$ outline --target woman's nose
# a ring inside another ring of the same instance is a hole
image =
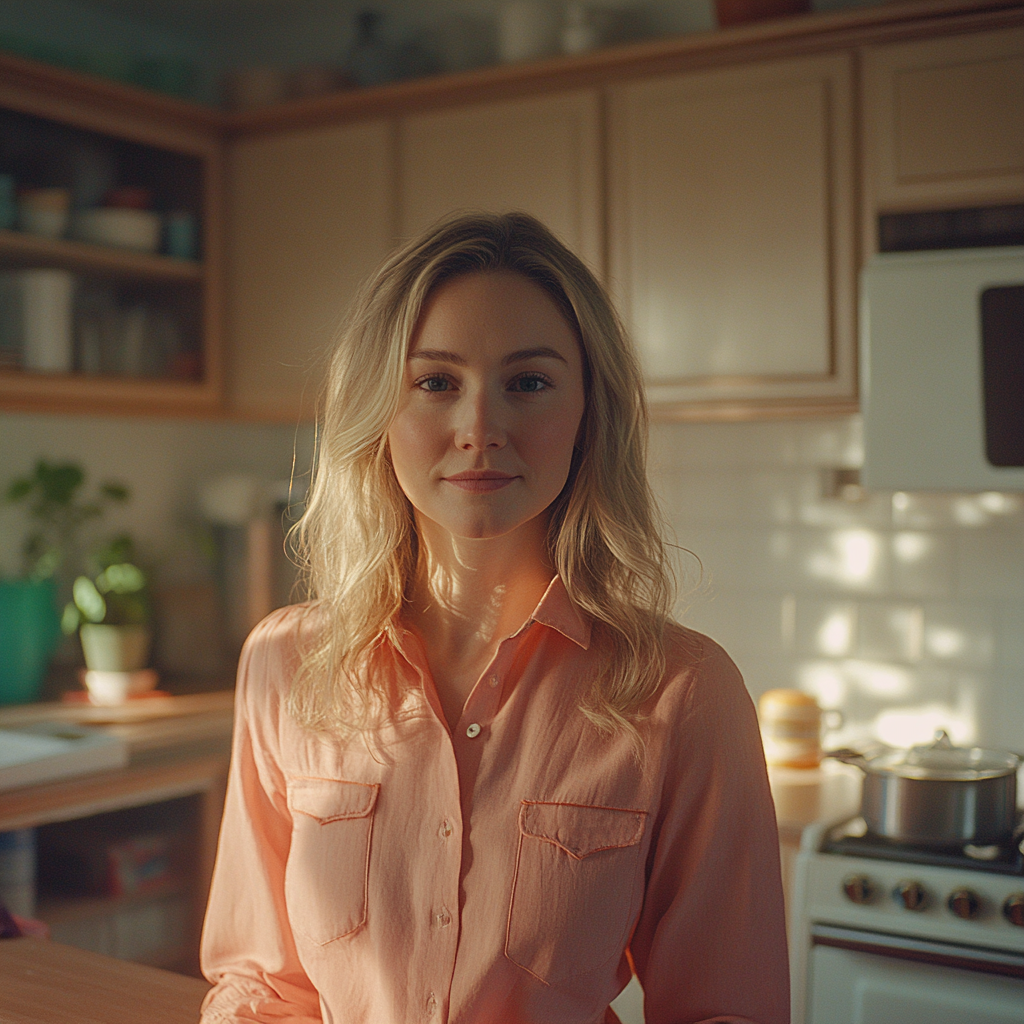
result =
[[[500,404],[484,392],[468,394],[460,403],[455,432],[455,445],[463,450],[496,450],[504,447],[506,440],[506,428],[501,420]]]

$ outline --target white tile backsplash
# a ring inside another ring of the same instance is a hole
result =
[[[715,424],[655,424],[652,430],[652,483],[679,544],[691,549],[704,563],[704,583],[679,604],[682,620],[719,640],[737,661],[754,696],[776,686],[795,686],[816,693],[824,705],[842,709],[846,721],[841,737],[872,734],[892,742],[917,741],[942,726],[959,740],[1024,749],[1024,500],[1017,494],[869,493],[860,502],[824,497],[823,470],[858,467],[863,459],[859,416],[836,420]]]

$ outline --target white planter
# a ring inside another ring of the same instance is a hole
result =
[[[149,627],[144,625],[132,625],[122,626],[103,624],[83,624],[79,630],[86,664],[90,670],[109,672],[133,672],[147,667],[152,634]]]

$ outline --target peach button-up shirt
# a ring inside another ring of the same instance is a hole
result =
[[[421,643],[407,632],[393,662],[400,707],[369,743],[301,729],[285,711],[284,699],[298,663],[296,639],[308,618],[296,607],[275,613],[256,628],[245,646],[239,670],[232,766],[202,949],[203,972],[215,984],[204,1004],[203,1024],[235,1021],[343,1024],[534,1024],[596,1024],[617,1019],[608,1006],[636,971],[644,989],[647,1024],[709,1021],[788,1024],[788,973],[776,827],[753,706],[734,663],[714,641],[673,624],[667,631],[668,670],[658,692],[643,709],[646,756],[640,761],[626,736],[601,734],[577,709],[601,657],[590,641],[590,626],[556,578],[524,627],[503,642],[473,689],[459,721],[447,726]]]

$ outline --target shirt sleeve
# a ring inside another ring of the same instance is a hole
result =
[[[665,725],[671,732],[662,799],[652,841],[644,905],[630,944],[630,952],[645,995],[646,1024],[690,1024],[694,1022],[789,1024],[789,974],[777,828],[754,708],[736,665],[719,646],[703,637],[704,650],[675,720]]]
[[[284,876],[291,835],[291,820],[287,805],[285,781],[277,760],[279,687],[271,685],[270,674],[283,669],[272,649],[281,645],[275,635],[282,630],[282,617],[277,614],[258,626],[245,644],[239,666],[231,763],[219,843],[201,946],[202,973],[214,984],[203,1003],[201,1023],[248,1022],[259,1024],[310,1024],[321,1021],[319,997],[299,962],[287,914],[284,895]]]

